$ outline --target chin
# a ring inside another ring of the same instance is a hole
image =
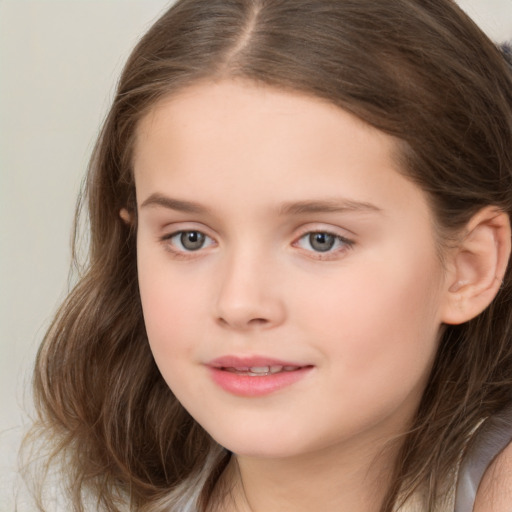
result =
[[[296,436],[291,433],[287,433],[274,429],[262,429],[257,432],[226,432],[220,433],[216,432],[210,433],[216,442],[231,452],[239,456],[245,457],[258,458],[281,459],[297,456],[314,450],[314,447],[306,445],[304,436]]]

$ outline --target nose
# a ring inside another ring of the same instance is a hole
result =
[[[225,268],[219,277],[219,290],[215,306],[215,314],[217,322],[222,326],[237,330],[268,329],[282,324],[286,315],[283,299],[283,292],[277,277],[278,270],[269,260],[257,255],[240,254],[225,261]]]

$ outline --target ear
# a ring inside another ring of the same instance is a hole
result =
[[[129,226],[133,224],[133,216],[126,208],[122,208],[119,212],[119,215],[124,222]]]
[[[461,324],[475,317],[488,307],[498,292],[505,274],[511,250],[511,229],[508,215],[495,207],[490,206],[484,208],[474,215],[466,226],[460,241],[449,255],[447,278],[446,303],[444,304],[442,321],[447,324]]]

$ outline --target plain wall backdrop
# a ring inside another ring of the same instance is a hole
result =
[[[11,477],[22,427],[27,424],[23,411],[30,379],[31,367],[37,348],[54,312],[66,294],[70,254],[70,237],[76,197],[98,129],[109,105],[122,64],[139,37],[171,2],[162,0],[0,0],[0,334],[0,511],[13,510]],[[494,40],[501,41],[512,38],[512,0],[460,0],[460,4]]]

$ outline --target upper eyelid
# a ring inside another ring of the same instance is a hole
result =
[[[341,234],[331,231],[318,229],[320,230],[309,230],[305,232],[298,237],[297,236],[297,240],[301,239],[308,235],[315,234],[324,234],[329,235],[346,242],[354,242],[351,238]]]
[[[159,238],[168,238],[178,233],[187,232],[192,232],[194,231],[199,232],[213,239],[217,237],[213,234],[213,230],[207,226],[201,223],[190,221],[185,221],[183,222],[175,222],[164,225],[157,230],[161,233]]]
[[[200,220],[174,220],[176,221],[162,222],[158,228],[161,231],[166,231],[172,229],[173,232],[182,231],[199,231],[212,235],[211,233],[221,234],[221,230],[212,228]],[[326,232],[343,236],[339,232],[347,233],[349,238],[351,236],[357,236],[355,232],[346,227],[320,220],[314,221],[302,222],[292,229],[295,232],[302,232],[306,233],[311,231],[318,232]]]
[[[297,230],[299,234],[295,236],[296,241],[297,240],[307,234],[312,233],[324,233],[328,234],[353,242],[355,241],[356,234],[346,228],[343,228],[338,226],[328,225],[324,223],[308,223]]]
[[[354,245],[355,241],[345,236],[332,232],[324,230],[311,230],[305,232],[301,235],[295,238],[294,244],[296,244],[307,236],[313,234],[326,234],[334,237],[339,240],[343,243],[350,246]]]

